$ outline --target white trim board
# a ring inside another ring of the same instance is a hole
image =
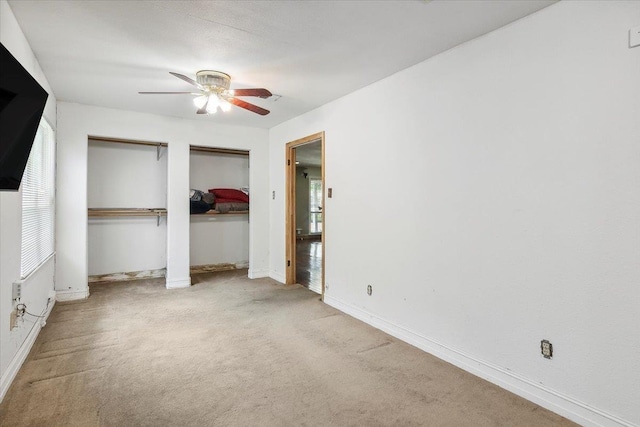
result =
[[[56,290],[56,301],[64,302],[67,301],[71,301],[87,299],[89,296],[89,288],[82,290]]]
[[[42,320],[35,321],[29,333],[9,364],[5,372],[0,379],[0,403],[2,402],[12,383],[28,355],[39,333],[42,328],[42,324],[46,322],[55,304],[56,299],[54,295],[49,306],[44,314],[44,319]]]
[[[192,278],[188,277],[187,278],[166,280],[166,288],[168,289],[172,289],[187,288],[191,286],[191,279]]]
[[[266,269],[252,269],[250,268],[248,272],[248,277],[251,279],[256,279],[260,278],[269,277],[269,271]]]
[[[570,397],[485,361],[477,359],[462,352],[437,342],[355,306],[325,294],[324,302],[333,307],[349,315],[462,369],[499,386],[541,406],[584,426],[629,427],[635,427],[632,423],[581,402]]]
[[[278,284],[284,284],[286,280],[284,276],[284,275],[277,273],[272,272],[267,276],[269,277],[278,282],[280,283]]]

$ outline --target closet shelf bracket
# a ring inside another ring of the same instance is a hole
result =
[[[160,154],[162,144],[158,143],[157,146],[157,161],[161,160],[160,159],[160,156],[161,152]]]

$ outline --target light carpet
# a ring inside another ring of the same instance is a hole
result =
[[[77,303],[58,303],[0,407],[1,426],[418,426],[568,426],[574,423],[371,327],[322,303],[318,295],[300,286],[283,286],[270,279],[247,280],[246,269],[194,276],[194,285],[187,289],[165,290],[162,279],[92,285],[89,300]]]

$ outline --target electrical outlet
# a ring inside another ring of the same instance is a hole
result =
[[[10,316],[10,330],[13,330],[17,325],[17,312],[15,309],[11,311]]]
[[[544,357],[548,359],[552,359],[553,355],[553,345],[547,340],[542,340],[541,343],[541,353]]]

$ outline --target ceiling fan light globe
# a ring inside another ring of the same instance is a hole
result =
[[[223,112],[227,112],[231,109],[231,105],[227,100],[221,99],[220,102],[220,107]]]
[[[208,98],[208,105],[207,109],[210,106],[215,109],[216,108],[220,105],[220,101],[219,97],[215,94],[210,94]]]
[[[203,95],[202,95],[193,99],[193,101],[195,105],[198,109],[202,108],[205,104],[207,100],[207,96]]]
[[[207,104],[206,110],[208,114],[215,114],[217,111],[217,105],[212,105],[211,102],[208,106]]]

